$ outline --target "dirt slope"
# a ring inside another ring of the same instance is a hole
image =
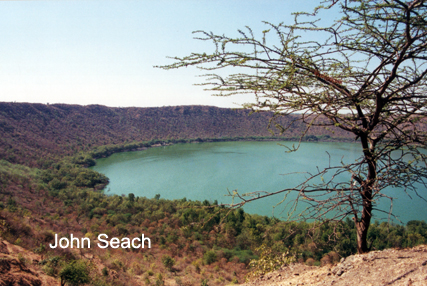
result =
[[[304,264],[295,264],[284,267],[277,271],[267,274],[245,284],[241,286],[264,286],[293,285],[397,285],[416,285],[423,286],[427,285],[427,244],[409,249],[398,250],[392,249],[371,252],[363,255],[354,255],[341,260],[337,265],[327,265],[322,267],[308,266]],[[20,247],[0,240],[0,286],[13,285],[27,285],[31,286],[48,285],[59,285],[59,281],[43,273],[37,264],[41,257]],[[172,286],[176,283],[166,283]]]
[[[40,255],[34,253],[16,245],[11,244],[4,240],[0,240],[0,286],[30,286],[53,285],[58,285],[61,283],[53,278],[43,273],[40,269],[38,263],[41,259]]]
[[[284,267],[277,271],[267,274],[248,283],[241,285],[248,286],[252,286],[300,285],[404,285],[416,285],[423,286],[427,285],[427,244],[410,249],[399,250],[391,249],[371,252],[367,254],[349,256],[336,265],[328,265],[321,267],[308,266],[303,264],[295,264]]]

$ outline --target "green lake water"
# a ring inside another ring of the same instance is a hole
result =
[[[229,191],[238,190],[239,194],[257,191],[273,192],[295,186],[308,175],[301,172],[316,172],[316,167],[323,168],[330,164],[348,163],[352,162],[361,155],[361,147],[357,144],[336,142],[308,143],[302,143],[298,152],[286,153],[287,149],[279,144],[292,146],[292,142],[274,142],[240,141],[236,142],[202,143],[198,144],[179,144],[161,147],[155,147],[141,151],[118,153],[106,158],[99,159],[93,169],[106,175],[111,180],[106,189],[107,194],[124,194],[133,193],[137,196],[151,198],[157,194],[166,199],[181,199],[185,197],[189,200],[216,200],[220,203],[231,203],[232,199],[227,195]],[[414,194],[411,198],[399,189],[389,189],[386,194],[396,198],[393,202],[393,212],[403,223],[412,220],[427,220],[427,202],[421,200]],[[285,202],[273,208],[278,203],[283,200],[284,195],[280,194],[249,203],[244,206],[246,212],[272,216],[280,218],[286,217],[286,203],[292,199],[291,194]],[[383,209],[389,210],[390,200],[381,200],[378,205]],[[387,215],[374,211],[374,219],[386,219]],[[426,194],[426,190],[421,185],[419,190],[421,194]],[[298,210],[303,210],[302,205]]]

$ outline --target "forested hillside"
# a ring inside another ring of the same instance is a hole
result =
[[[249,110],[238,110],[205,106],[187,106],[148,108],[114,108],[97,105],[84,106],[59,104],[50,105],[23,103],[0,103],[0,159],[31,166],[42,166],[40,159],[53,159],[57,156],[71,155],[83,150],[87,151],[96,146],[120,144],[158,139],[191,139],[253,137],[261,137],[272,136],[267,127],[272,113],[257,113],[249,115]],[[313,128],[308,135],[320,136],[325,135],[338,138],[351,138],[347,134],[338,129],[333,132],[320,128]],[[304,130],[304,125],[298,122],[293,124],[291,128],[281,136],[274,127],[275,135],[287,138],[297,138]],[[282,124],[289,124],[296,119],[296,115],[280,119]]]

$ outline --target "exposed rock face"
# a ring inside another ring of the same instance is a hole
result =
[[[302,264],[295,264],[284,267],[277,271],[265,275],[243,285],[247,286],[254,285],[266,286],[285,285],[392,285],[416,285],[423,286],[427,285],[427,246],[423,245],[410,249],[398,250],[394,249],[390,249],[382,251],[374,251],[367,254],[350,256],[342,260],[335,266],[329,265],[322,267],[309,266]]]
[[[53,285],[59,285],[58,281],[52,277],[48,276],[40,271],[37,264],[40,258],[39,256],[18,246],[10,244],[6,241],[0,240],[0,286],[30,286]],[[25,262],[18,258],[19,253],[25,260]]]
[[[42,281],[38,278],[38,274],[32,271],[28,268],[21,262],[16,259],[8,258],[2,258],[0,261],[0,285],[3,286],[15,285],[30,286],[38,286],[42,285]]]

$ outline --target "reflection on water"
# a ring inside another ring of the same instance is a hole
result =
[[[231,198],[227,196],[228,192],[236,189],[241,193],[247,193],[257,191],[274,192],[288,187],[294,187],[306,177],[305,172],[315,172],[317,167],[321,169],[331,164],[350,163],[361,156],[361,150],[358,144],[337,142],[317,143],[302,143],[297,152],[287,153],[287,149],[276,142],[253,142],[223,142],[192,144],[179,144],[168,146],[151,148],[141,151],[118,153],[107,158],[97,159],[97,164],[93,169],[107,175],[110,179],[110,183],[106,189],[110,189],[109,194],[124,194],[133,193],[137,196],[143,196],[151,198],[158,194],[167,199],[180,199],[185,197],[192,200],[217,200],[222,203],[231,203]],[[393,202],[393,211],[404,222],[414,219],[427,220],[427,203],[415,197],[412,200],[400,190],[388,190],[387,194],[399,198]],[[245,211],[264,215],[272,215],[274,206],[283,199],[284,194],[280,194],[244,205]],[[286,216],[286,211],[281,213],[292,195],[290,195],[285,203],[274,209],[274,216],[281,217]],[[385,200],[380,203],[380,207],[388,210],[390,202]],[[374,219],[387,216],[377,212]],[[279,142],[292,147],[295,142]],[[424,194],[426,189],[420,189]]]

